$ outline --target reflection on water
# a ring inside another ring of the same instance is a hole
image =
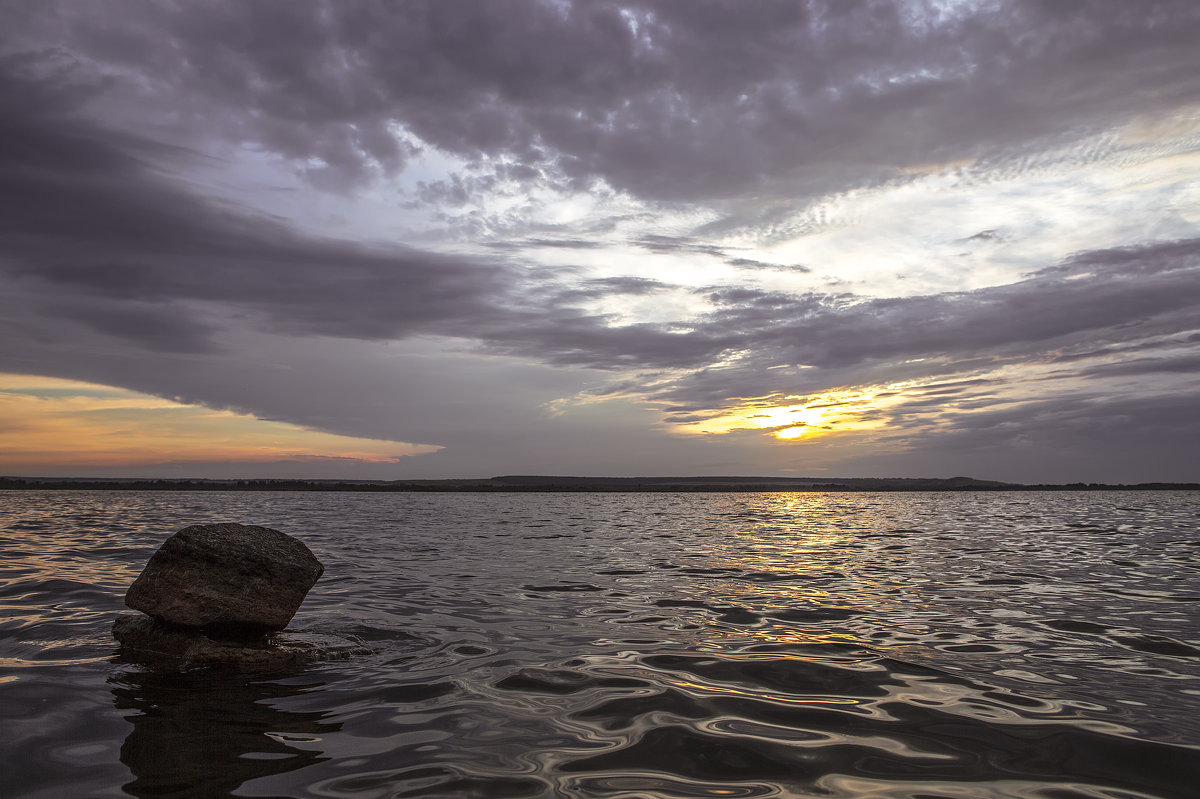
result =
[[[763,796],[901,799],[1195,799],[1200,771],[1200,493],[560,495],[395,495],[91,493],[30,492],[6,497],[0,508],[0,705],[6,736],[0,771],[12,796],[541,797],[676,797]],[[295,635],[367,646],[371,653],[349,660],[330,660],[293,675],[198,671],[169,676],[117,660],[109,629],[125,588],[167,534],[190,524],[224,519],[271,526],[303,538],[327,567],[292,624]]]
[[[918,666],[836,648],[830,653],[817,646],[798,651],[760,647],[737,655],[656,655],[639,658],[640,665],[659,673],[664,690],[595,704],[572,715],[607,730],[625,733],[613,750],[563,763],[563,772],[591,774],[575,783],[599,791],[651,786],[665,772],[689,779],[690,795],[712,795],[701,787],[735,782],[740,796],[773,796],[779,787],[817,795],[834,795],[846,774],[861,782],[893,786],[886,796],[930,796],[935,785],[947,791],[946,795],[1033,795],[1071,773],[1074,796],[1102,796],[1104,788],[1142,789],[1158,796],[1185,796],[1200,780],[1200,765],[1190,752],[1124,737],[1131,729],[1092,723],[1074,709]]]
[[[320,684],[296,685],[275,680],[265,681],[207,669],[183,674],[163,674],[140,670],[121,673],[110,679],[116,709],[135,712],[125,716],[133,727],[120,749],[120,758],[135,778],[122,788],[135,797],[209,797],[227,794],[251,779],[289,772],[320,762],[322,737],[339,730],[341,725],[324,721],[326,713],[288,711],[275,708],[273,701],[318,688]]]

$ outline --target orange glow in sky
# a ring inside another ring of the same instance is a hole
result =
[[[341,436],[224,410],[216,410],[111,387],[44,377],[0,374],[0,472],[32,474],[41,468],[115,466],[223,461],[252,463],[335,458],[374,463],[395,462],[398,458],[435,452],[438,446]]]

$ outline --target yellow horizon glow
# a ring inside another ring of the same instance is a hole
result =
[[[899,398],[895,392],[909,384],[895,384],[833,390],[805,397],[794,395],[757,397],[744,400],[741,404],[725,409],[703,420],[673,425],[673,430],[689,435],[722,435],[741,430],[767,430],[774,438],[784,441],[820,438],[836,434],[868,432],[883,427],[885,422],[877,418],[863,418],[867,413],[877,411],[897,403]]]
[[[260,463],[333,459],[377,463],[396,463],[400,458],[439,451],[440,446],[342,436],[226,410],[219,410],[104,385],[27,375],[0,374],[0,469],[7,471],[35,468],[147,466],[173,463],[220,462]]]

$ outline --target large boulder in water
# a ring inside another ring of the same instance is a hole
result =
[[[249,637],[284,629],[325,568],[303,543],[279,531],[259,526],[224,523],[186,527],[166,540],[128,590],[125,604],[167,624],[218,631],[226,636]]]

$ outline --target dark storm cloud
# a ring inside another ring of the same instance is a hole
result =
[[[396,246],[383,250],[304,236],[280,222],[210,201],[152,167],[158,146],[93,124],[57,103],[29,101],[56,96],[68,78],[59,73],[36,74],[41,58],[10,59],[0,79],[0,106],[8,110],[0,120],[0,241],[5,257],[0,266],[9,288],[4,302],[11,343],[49,337],[58,340],[98,333],[148,351],[205,352],[217,347],[221,321],[298,335],[389,340],[421,334],[482,341],[486,349],[522,355],[554,364],[600,367],[700,365],[728,345],[649,324],[611,327],[607,318],[579,311],[570,304],[612,295],[643,295],[668,288],[655,280],[626,276],[585,281],[567,289],[553,281],[559,270],[521,272],[503,263],[453,257]],[[40,363],[35,371],[54,371],[54,363]]]
[[[0,240],[4,255],[0,269],[26,288],[48,323],[57,317],[155,349],[203,350],[207,329],[188,303],[240,308],[268,329],[366,339],[400,337],[465,322],[487,326],[506,314],[497,302],[505,295],[510,278],[504,266],[398,247],[385,251],[304,236],[277,221],[205,200],[150,166],[162,148],[69,115],[55,98],[66,92],[61,73],[36,74],[43,60],[8,58],[0,70]]]
[[[627,323],[578,306],[680,289],[645,277],[588,278],[585,270],[525,268],[514,260],[526,248],[566,253],[599,248],[583,236],[621,231],[627,217],[520,230],[488,259],[396,246],[374,248],[307,235],[276,219],[208,198],[188,166],[235,146],[283,157],[317,187],[344,192],[408,166],[424,142],[465,162],[462,172],[418,182],[414,195],[435,216],[468,206],[481,191],[519,197],[529,188],[588,188],[601,180],[646,202],[643,209],[703,210],[691,235],[617,234],[645,254],[751,270],[807,270],[748,259],[699,235],[728,228],[730,218],[687,203],[722,203],[772,236],[781,214],[793,215],[821,192],[910,177],[931,165],[973,161],[1022,173],[1026,145],[1058,146],[1146,115],[1155,118],[1193,104],[1200,65],[1200,7],[1191,2],[1004,2],[938,21],[934,5],[833,2],[417,2],[405,4],[212,1],[203,3],[28,3],[2,11],[9,41],[0,54],[0,328],[4,369],[93,380],[351,434],[469,445],[489,433],[462,419],[495,419],[497,453],[544,422],[506,419],[495,385],[520,393],[529,373],[547,382],[537,401],[571,396],[585,379],[544,365],[606,371],[613,381],[591,392],[600,398],[626,393],[670,403],[676,423],[708,418],[735,399],[807,395],[842,386],[978,374],[1007,365],[1040,364],[1090,386],[1129,377],[1187,377],[1196,358],[1177,353],[1200,320],[1200,239],[1085,252],[1008,285],[899,299],[713,287],[696,295],[710,310],[680,323]],[[1150,453],[1165,440],[1195,440],[1194,395],[1057,397],[1011,409],[991,408],[1006,383],[958,381],[933,386],[889,412],[947,453],[1014,447],[1014,431],[1070,448],[1103,429],[1131,452]],[[360,345],[431,336],[526,360],[520,379],[500,376],[513,362],[472,355],[469,381],[450,358],[412,359],[413,388],[399,372],[373,383],[384,358],[346,363],[345,338]],[[225,349],[268,339],[286,350],[274,359]],[[787,236],[838,224],[817,211]],[[997,242],[1004,234],[985,229],[965,241]],[[460,229],[484,223],[464,213]]]
[[[217,331],[214,326],[194,317],[191,311],[175,304],[77,296],[61,300],[47,299],[37,305],[38,315],[44,318],[66,320],[87,330],[120,339],[127,345],[152,351],[184,353],[212,353],[217,349],[213,339]]]
[[[59,73],[31,74],[43,61],[32,56],[10,60],[0,79],[0,106],[7,109],[0,122],[0,244],[6,257],[0,264],[8,282],[7,317],[15,336],[101,333],[148,350],[199,352],[214,348],[220,319],[232,316],[239,324],[292,334],[387,340],[422,334],[481,340],[492,350],[517,352],[552,363],[617,368],[646,362],[657,366],[701,362],[715,351],[711,344],[694,340],[680,347],[683,337],[657,325],[610,327],[606,318],[579,311],[569,304],[611,295],[643,295],[667,288],[656,280],[629,276],[589,280],[567,289],[553,281],[560,270],[519,272],[503,263],[453,257],[396,246],[383,250],[305,236],[275,220],[211,202],[152,167],[158,146],[90,123],[56,103],[32,104],[29,99],[54,96],[66,78]]]
[[[1198,56],[1191,44],[1200,24],[1193,4],[1149,3],[1136,8],[1015,2],[938,24],[916,6],[824,3],[416,3],[401,12],[373,4],[215,3],[175,5],[117,3],[57,7],[53,30],[92,60],[139,73],[160,118],[255,142],[340,182],[401,167],[407,155],[386,127],[396,121],[430,143],[468,158],[505,157],[510,180],[549,165],[584,180],[599,177],[645,195],[678,198],[739,191],[782,174],[864,161],[885,171],[936,156],[946,159],[1168,106],[1190,96]],[[1026,339],[1064,335],[1084,310],[1059,315],[1052,298],[1029,305],[1020,293],[1040,291],[1045,280],[984,297],[944,296],[847,304],[832,298],[714,295],[721,308],[687,337],[654,324],[617,332],[578,315],[517,331],[490,300],[510,290],[512,276],[499,267],[410,250],[378,253],[340,243],[310,241],[266,219],[217,206],[171,187],[143,163],[154,144],[61,116],[62,106],[123,86],[121,74],[102,79],[75,63],[71,81],[7,83],[7,247],[39,280],[116,299],[227,302],[254,309],[287,329],[370,338],[428,332],[488,334],[502,349],[531,350],[550,339],[553,360],[692,366],[744,341],[803,363],[827,366],[929,349],[948,337],[978,347],[1003,334],[1010,306]],[[716,257],[741,268],[757,266],[699,238],[657,235],[634,242],[651,252]],[[1093,287],[1096,321],[1123,314],[1112,295]],[[537,239],[537,247],[591,247],[585,239]],[[29,36],[46,35],[33,3]],[[555,326],[565,321],[570,346],[559,346]],[[1156,303],[1143,286],[1129,300]],[[981,319],[961,310],[977,301]]]
[[[170,119],[279,152],[328,186],[349,186],[373,174],[397,172],[414,147],[390,134],[396,123],[430,144],[477,164],[484,158],[516,180],[556,174],[583,187],[596,178],[643,197],[670,200],[731,197],[787,183],[789,198],[889,176],[913,166],[981,157],[1002,158],[1019,142],[1095,130],[1194,101],[1194,76],[1200,69],[1200,9],[1189,0],[1119,4],[1104,2],[1053,3],[1014,0],[944,15],[936,4],[819,2],[541,2],[440,0],[393,5],[356,2],[307,3],[231,1],[165,5],[136,2],[36,5],[25,35],[58,36],[99,64],[132,71]],[[453,180],[435,191],[447,203],[465,198]]]
[[[0,267],[22,284],[48,321],[58,316],[120,338],[139,339],[149,348],[203,349],[206,319],[190,307],[233,309],[264,329],[304,334],[383,340],[425,333],[480,340],[487,349],[557,364],[599,368],[702,368],[737,350],[753,366],[792,364],[831,369],[920,358],[1019,357],[1084,343],[1097,346],[1193,329],[1200,298],[1200,240],[1084,253],[1008,286],[939,295],[864,300],[848,295],[772,293],[746,287],[709,290],[713,311],[687,325],[612,325],[607,318],[582,312],[573,303],[615,294],[645,294],[666,288],[657,281],[632,276],[592,280],[567,289],[535,287],[537,272],[520,273],[511,266],[396,247],[384,251],[303,236],[279,222],[205,200],[151,167],[162,147],[87,122],[63,106],[73,78],[56,73],[30,76],[41,60],[8,58],[0,84],[0,102],[6,110],[0,123],[0,235],[6,257]],[[724,257],[724,251],[684,237],[655,236],[642,243],[651,250]]]

